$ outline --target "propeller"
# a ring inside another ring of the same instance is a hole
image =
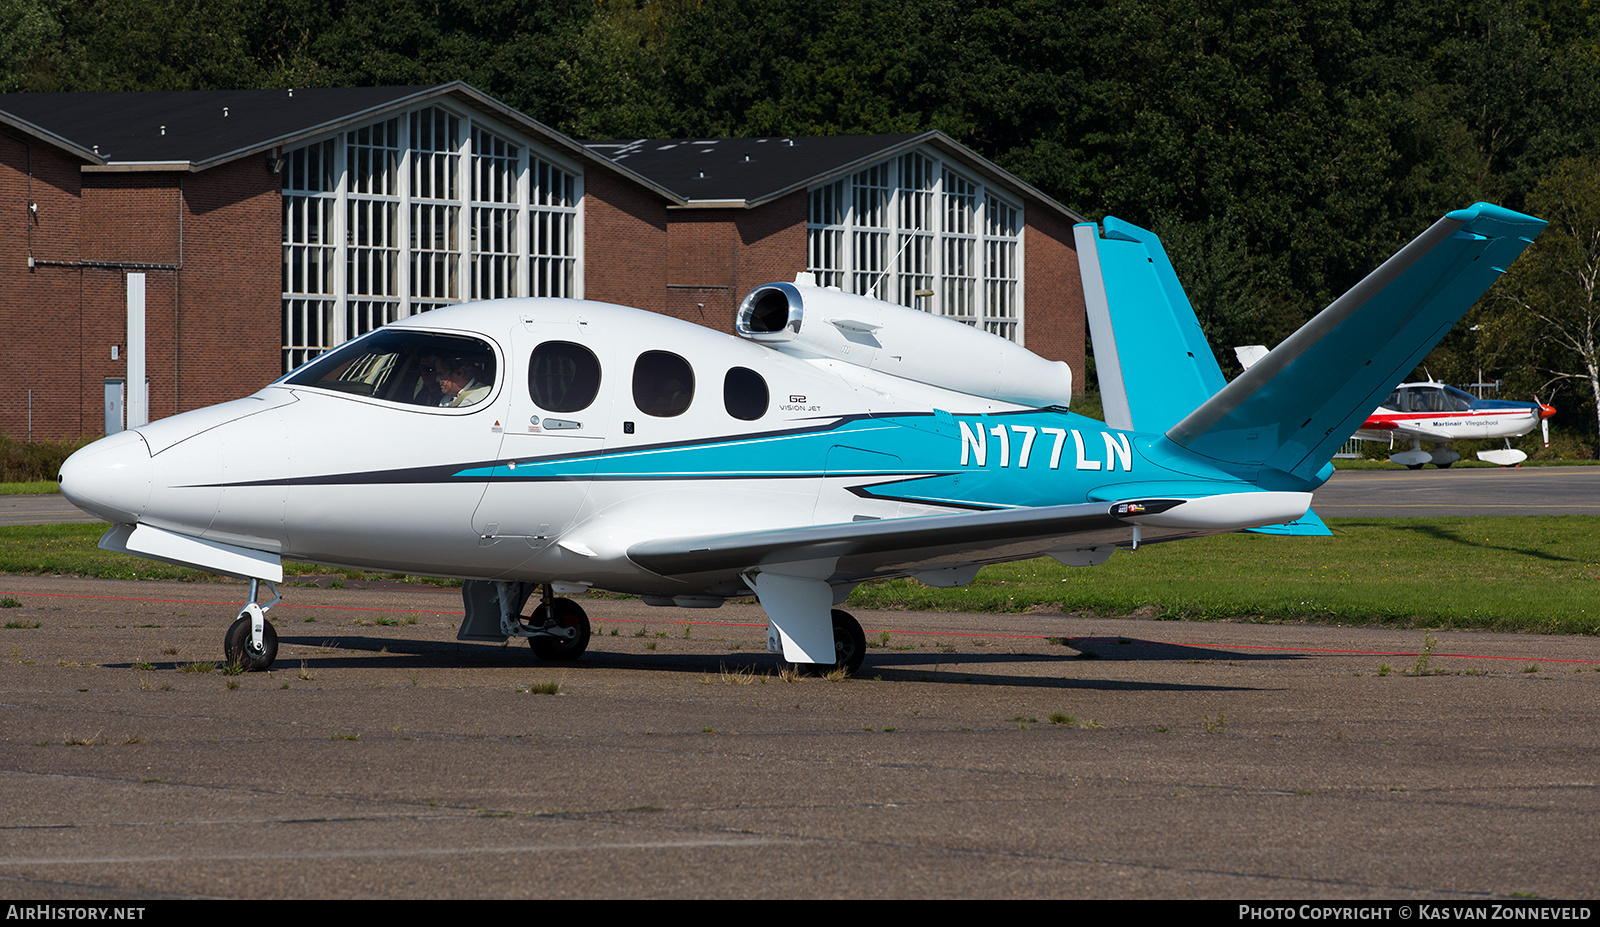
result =
[[[1556,409],[1552,406],[1544,404],[1536,395],[1535,402],[1538,407],[1544,447],[1549,448],[1549,419],[1556,413]]]

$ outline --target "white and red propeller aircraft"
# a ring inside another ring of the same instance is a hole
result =
[[[1549,446],[1549,419],[1557,411],[1545,403],[1481,399],[1454,387],[1432,381],[1401,384],[1366,420],[1354,436],[1372,441],[1395,437],[1409,440],[1410,448],[1390,456],[1389,460],[1416,470],[1429,463],[1445,469],[1461,457],[1443,445],[1459,440],[1505,438],[1506,448],[1477,451],[1477,458],[1502,466],[1516,466],[1527,459],[1527,453],[1511,447],[1509,438],[1525,435],[1541,425],[1544,445]]]
[[[1368,418],[1352,436],[1364,440],[1408,440],[1409,449],[1389,456],[1390,461],[1417,470],[1430,463],[1445,469],[1460,459],[1460,455],[1444,446],[1453,441],[1492,438],[1505,438],[1506,448],[1480,450],[1475,454],[1479,459],[1505,467],[1518,465],[1527,459],[1527,453],[1511,447],[1509,439],[1530,433],[1536,425],[1541,426],[1544,445],[1549,446],[1549,419],[1557,412],[1552,406],[1539,402],[1480,399],[1460,389],[1431,381],[1400,384]],[[1236,346],[1235,355],[1245,370],[1269,352],[1265,345]]]
[[[269,668],[277,653],[277,635],[267,618],[284,559],[464,579],[462,640],[526,639],[540,658],[577,659],[589,644],[588,617],[567,595],[594,587],[639,595],[652,606],[707,607],[753,593],[769,617],[768,647],[793,663],[858,669],[866,648],[860,625],[837,607],[860,582],[906,575],[940,587],[967,583],[986,564],[1048,555],[1075,566],[1101,564],[1120,546],[1266,526],[1279,533],[1327,533],[1308,507],[1333,452],[1544,227],[1543,221],[1484,203],[1449,213],[1230,384],[1222,376],[1157,237],[1115,218],[1074,228],[1107,422],[1070,413],[1070,371],[1005,340],[946,318],[797,281],[757,287],[738,307],[736,337],[646,311],[575,299],[512,299],[441,308],[402,320],[346,343],[244,399],[171,417],[105,438],[72,455],[59,473],[64,495],[112,524],[100,546],[251,580],[250,599],[224,635],[227,660],[253,670]]]

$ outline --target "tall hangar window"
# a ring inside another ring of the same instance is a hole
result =
[[[511,130],[440,106],[430,106],[349,130],[285,153],[283,173],[283,366],[289,371],[354,337],[397,319],[465,300],[523,296],[580,296],[580,243],[576,234],[582,179],[575,165],[557,162]]]
[[[1021,343],[1023,339],[1022,283],[1019,260],[1023,209],[1000,192],[957,171],[940,159],[914,151],[864,169],[838,181],[811,189],[808,207],[808,267],[819,283],[944,315]]]

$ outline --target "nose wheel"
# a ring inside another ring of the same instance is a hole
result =
[[[262,641],[258,644],[253,640],[252,619],[244,615],[231,624],[225,636],[225,654],[229,665],[236,665],[248,672],[264,671],[270,668],[277,655],[278,641],[274,625],[263,620]]]
[[[275,660],[278,648],[278,638],[274,627],[265,617],[265,611],[280,600],[273,585],[266,583],[274,596],[266,605],[258,604],[260,580],[252,579],[249,600],[225,634],[224,651],[227,664],[250,672],[267,671]]]

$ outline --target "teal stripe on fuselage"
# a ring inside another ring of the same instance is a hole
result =
[[[866,417],[842,420],[834,427],[739,436],[558,457],[528,459],[456,471],[456,479],[511,481],[591,480],[607,481],[837,479],[862,496],[968,508],[1001,508],[1072,504],[1115,495],[1114,484],[1176,479],[1201,484],[1216,480],[1236,487],[1242,476],[1178,451],[1157,437],[1114,430],[1097,421],[1067,412],[1043,410],[995,415],[911,416]],[[867,454],[836,454],[829,470],[830,453],[840,449],[860,450]]]

